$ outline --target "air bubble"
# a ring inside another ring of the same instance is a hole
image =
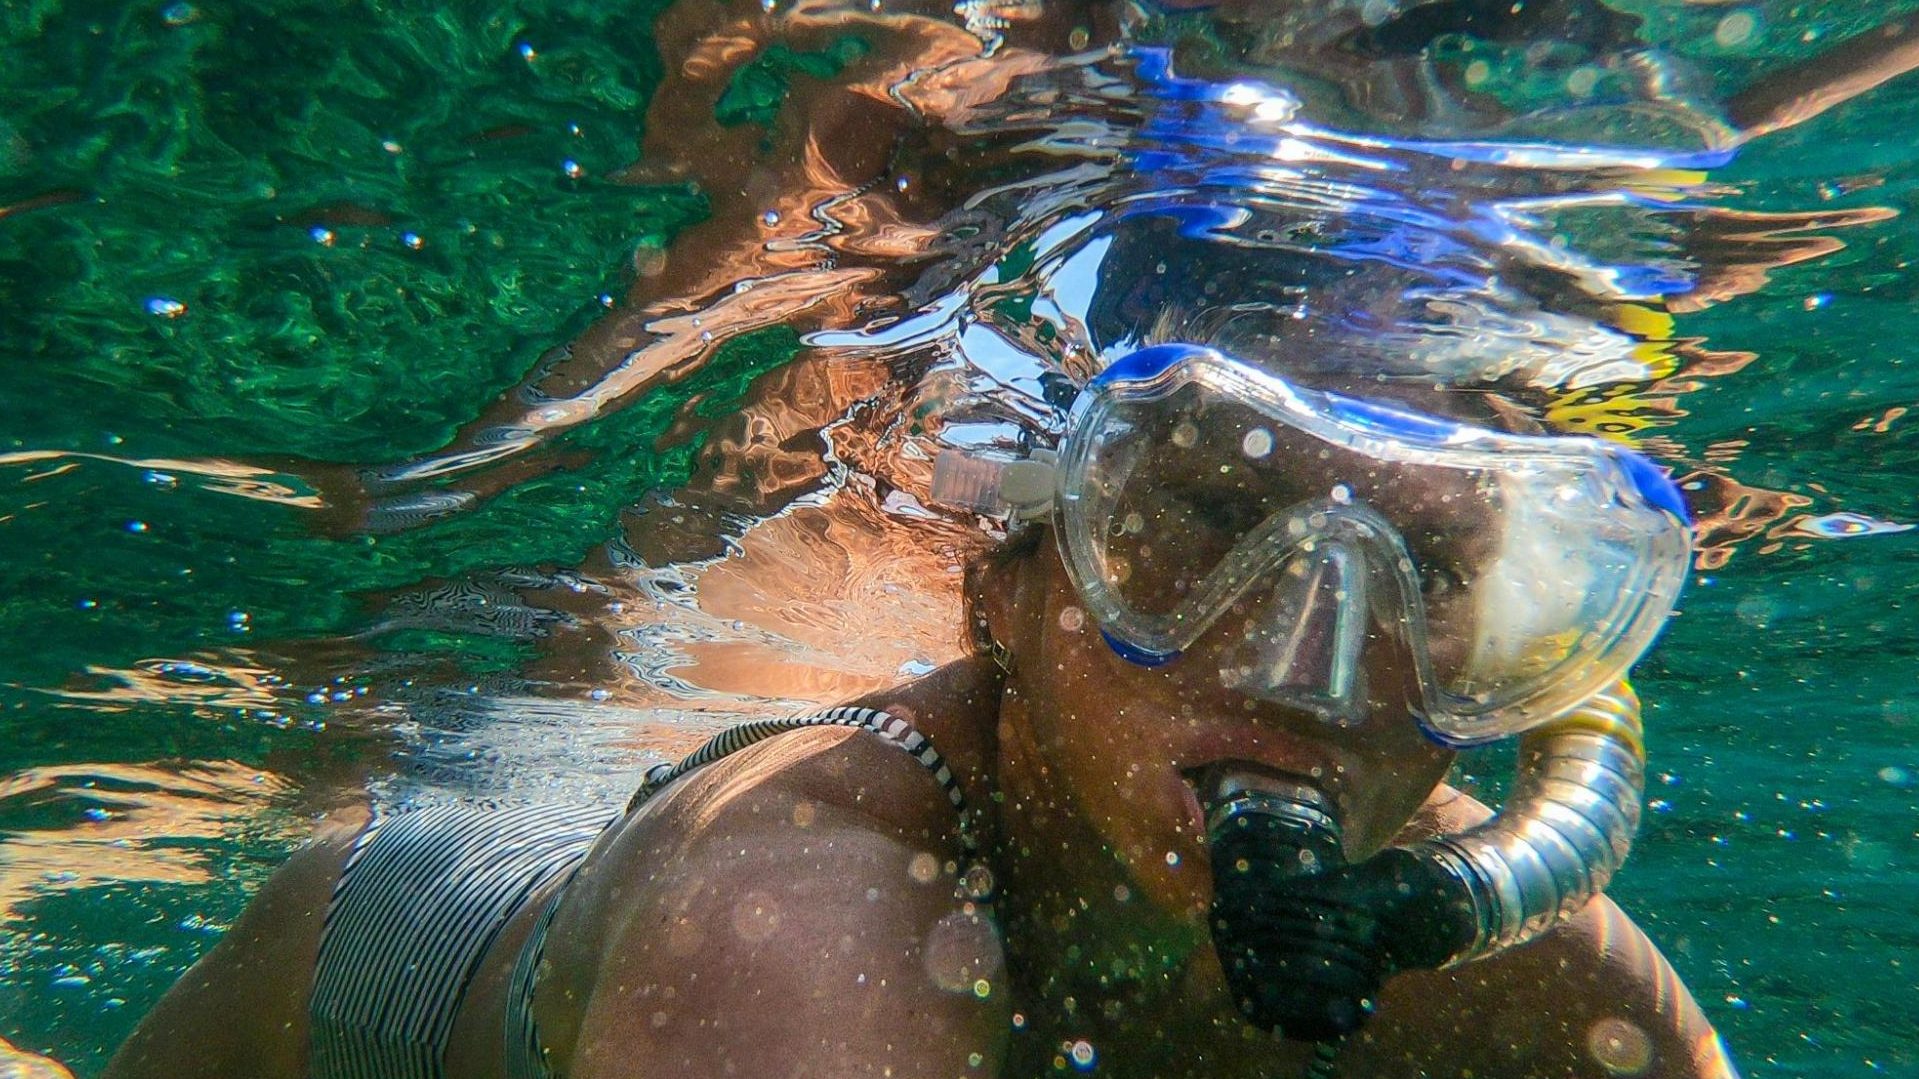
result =
[[[1653,1047],[1650,1037],[1638,1026],[1622,1018],[1608,1017],[1597,1021],[1588,1029],[1586,1042],[1588,1051],[1608,1074],[1618,1076],[1636,1076],[1644,1073],[1653,1061]]]
[[[1714,40],[1721,47],[1730,49],[1744,45],[1752,41],[1758,28],[1757,16],[1748,11],[1735,11],[1724,16],[1717,25],[1714,32]]]
[[[933,882],[938,876],[940,867],[938,858],[929,852],[918,852],[910,859],[908,867],[909,877],[917,883],[926,884]]]

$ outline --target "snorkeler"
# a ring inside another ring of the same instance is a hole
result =
[[[592,807],[424,808],[337,820],[271,880],[236,927],[165,999],[114,1060],[111,1076],[1031,1075],[1071,1070],[1118,1075],[1726,1075],[1732,1069],[1691,997],[1642,933],[1600,893],[1632,833],[1641,764],[1635,702],[1618,681],[1665,615],[1684,564],[1684,507],[1645,460],[1594,442],[1523,435],[1428,385],[1292,384],[1264,366],[1194,346],[1164,345],[1122,359],[1079,388],[1060,440],[1015,460],[956,457],[945,463],[944,498],[1008,522],[1007,543],[973,567],[969,591],[980,654],[814,718],[744,728],[654,777],[617,820]],[[842,84],[796,78],[776,123],[734,126],[685,151],[716,210],[695,240],[641,263],[634,296],[442,456],[375,478],[387,490],[502,461],[702,362],[723,335],[772,324],[858,325],[918,281],[964,188],[934,146],[899,140],[902,129],[954,125],[1078,39],[1062,6],[967,4],[1008,32],[997,52],[935,16],[794,5],[788,48],[844,65]],[[674,79],[654,117],[701,113],[766,38],[768,19],[679,3],[660,33]],[[1524,736],[1518,782],[1497,817],[1441,782],[1456,747]],[[841,28],[899,37],[865,54],[832,51]],[[696,127],[653,122],[661,141]],[[837,232],[806,216],[829,203]]]
[[[954,454],[942,460],[937,495],[1006,521],[1008,540],[973,570],[969,587],[981,654],[845,708],[728,731],[677,766],[656,768],[622,815],[581,807],[417,807],[335,824],[272,879],[231,932],[152,1013],[114,1059],[108,1076],[395,1076],[1034,1075],[1065,1068],[1111,1075],[1732,1075],[1716,1037],[1658,952],[1599,892],[1631,841],[1642,769],[1636,701],[1618,680],[1667,615],[1688,564],[1684,506],[1662,473],[1632,452],[1591,439],[1504,433],[1454,416],[1460,402],[1429,389],[1363,397],[1346,387],[1309,387],[1207,347],[1164,343],[1118,359],[1074,396],[1058,443],[1017,458]],[[1455,748],[1526,735],[1509,805],[1494,818],[1441,783]]]

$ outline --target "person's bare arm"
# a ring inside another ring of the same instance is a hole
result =
[[[576,1079],[707,1077],[724,1074],[768,1076],[993,1076],[1003,1055],[1011,1004],[996,929],[986,911],[972,909],[955,895],[949,806],[913,759],[873,737],[844,730],[788,734],[749,751],[762,759],[725,762],[696,778],[625,864],[608,870],[635,881],[615,931],[598,936],[597,972],[566,1073]]]
[[[365,812],[354,810],[329,823],[270,878],[226,935],[169,990],[112,1057],[102,1079],[304,1079],[307,1073],[307,1011],[313,970],[326,906],[353,839],[365,823]]]

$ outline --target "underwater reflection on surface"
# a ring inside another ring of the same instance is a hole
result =
[[[90,888],[119,883],[207,884],[211,879],[203,845],[225,839],[235,826],[259,814],[290,787],[286,778],[230,761],[167,765],[79,764],[27,769],[0,779],[0,811],[7,823],[6,862],[0,865],[0,921],[22,917],[21,904],[50,890]]]
[[[637,161],[603,180],[697,191],[707,217],[633,253],[627,290],[493,400],[459,399],[461,426],[444,445],[397,459],[124,458],[27,446],[0,455],[22,505],[0,504],[1,524],[48,497],[75,501],[103,462],[298,512],[299,529],[369,550],[478,521],[505,532],[542,509],[527,493],[631,451],[675,463],[625,490],[589,534],[528,554],[476,543],[467,566],[349,582],[350,603],[304,631],[206,651],[158,647],[39,688],[86,710],[174,704],[309,730],[320,740],[374,731],[393,752],[350,772],[382,798],[439,792],[622,799],[634,773],[728,724],[840,701],[934,668],[960,654],[959,568],[994,536],[928,502],[932,455],[943,445],[1008,448],[1057,424],[1062,391],[1115,353],[1156,338],[1204,339],[1274,363],[1307,383],[1376,375],[1459,386],[1501,417],[1640,442],[1671,466],[1700,518],[1699,566],[1912,527],[1805,488],[1805,476],[1740,471],[1747,439],[1693,435],[1687,398],[1764,372],[1764,352],[1708,346],[1683,320],[1767,288],[1775,270],[1830,258],[1893,217],[1883,206],[1737,208],[1741,190],[1718,179],[1748,139],[1786,130],[1897,71],[1910,43],[1869,30],[1870,12],[1837,16],[1825,37],[1850,53],[1786,56],[1724,95],[1696,70],[1697,40],[1649,45],[1643,21],[1598,5],[1552,4],[1496,28],[1425,22],[1441,4],[1381,24],[1343,6],[1293,19],[1248,4],[1152,22],[1106,8],[963,4],[960,13],[805,4],[765,11],[684,2],[670,7],[653,33],[666,64]],[[89,801],[109,817],[5,827],[0,916],[20,918],[22,897],[124,881],[205,882],[205,867],[170,842],[212,840],[312,777],[206,762],[33,764],[0,781],[0,798],[36,813]],[[1740,41],[1734,12],[1694,13],[1693,38]],[[1893,435],[1906,406],[1870,402],[1862,434]],[[328,204],[309,214],[316,230],[364,222],[363,208]],[[639,431],[615,451],[589,437],[624,423]],[[63,213],[43,196],[0,212]]]

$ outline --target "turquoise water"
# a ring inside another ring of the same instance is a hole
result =
[[[847,255],[838,270],[874,270],[897,326],[973,286],[984,325],[1017,347],[928,361],[859,341],[802,341],[833,321],[809,307],[752,319],[713,291],[688,304],[695,359],[579,413],[543,412],[587,396],[558,348],[654,281],[693,280],[742,193],[662,167],[640,151],[711,132],[648,131],[649,101],[665,70],[651,36],[658,5],[488,4],[89,5],[43,0],[0,11],[8,63],[0,86],[0,597],[0,997],[0,1037],[90,1074],[176,975],[213,941],[315,813],[364,789],[617,791],[635,766],[731,719],[841,698],[952,655],[950,567],[972,530],[921,510],[915,438],[1002,423],[1039,367],[1078,363],[1034,282],[1064,282],[1075,241],[1037,239],[1060,185],[962,224],[935,253]],[[1592,421],[1578,392],[1516,397],[1549,419],[1626,427],[1693,486],[1710,541],[1678,617],[1639,673],[1650,726],[1654,799],[1631,864],[1611,890],[1668,953],[1750,1076],[1919,1074],[1919,938],[1910,919],[1919,880],[1919,703],[1910,674],[1919,643],[1915,470],[1919,367],[1913,312],[1919,75],[1754,141],[1705,179],[1670,180],[1687,203],[1744,213],[1817,214],[1794,222],[1652,210],[1591,222],[1560,206],[1534,230],[1604,266],[1761,265],[1701,311],[1676,301],[1672,334],[1634,331],[1681,365],[1607,383],[1634,396]],[[1619,3],[1675,63],[1674,101],[1727,101],[1902,7]],[[1617,67],[1454,35],[1435,42],[1436,62],[1533,124],[1506,133],[1599,144],[1630,134],[1674,147],[1685,110],[1590,109],[1564,88],[1635,102]],[[833,80],[868,47],[831,41],[764,55],[734,78],[712,129],[772,155],[807,86]],[[1412,118],[1341,112],[1314,83],[1302,108],[1331,128],[1425,137]],[[970,176],[902,165],[900,176],[982,187],[1023,175],[1018,151],[991,149]],[[1545,189],[1528,170],[1455,168],[1473,198]],[[1123,133],[1152,110],[1065,96],[1049,107]],[[1494,292],[1484,313],[1542,326],[1530,294]],[[1021,120],[1073,153],[1097,140],[1057,119]],[[1071,189],[1097,207],[1140,196],[1124,179]],[[1513,341],[1566,345],[1570,329],[1509,330]],[[1613,325],[1562,290],[1543,306]],[[842,637],[879,605],[889,612],[854,649]]]

